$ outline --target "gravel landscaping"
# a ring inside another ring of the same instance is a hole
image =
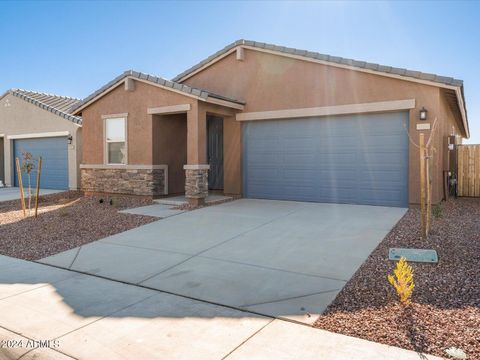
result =
[[[112,198],[84,197],[78,192],[70,191],[56,194],[41,196],[39,200],[39,207],[38,218],[30,217],[24,218],[19,200],[0,202],[0,254],[28,260],[36,260],[48,256],[124,231],[158,220],[156,217],[119,213],[119,210],[152,204],[151,200],[128,197],[116,196]],[[102,198],[104,203],[99,203]]]
[[[319,328],[386,344],[423,352],[444,357],[448,357],[444,350],[454,346],[465,351],[469,359],[480,359],[480,199],[468,198],[452,199],[443,205],[442,217],[433,220],[431,233],[428,240],[421,241],[419,227],[420,218],[418,209],[410,209],[405,216],[392,230],[361,267],[315,324]],[[393,271],[394,262],[388,260],[388,251],[390,247],[430,248],[437,250],[439,257],[439,264],[410,263],[414,269],[415,286],[411,306],[405,309],[397,303],[395,292],[387,281],[387,275]]]

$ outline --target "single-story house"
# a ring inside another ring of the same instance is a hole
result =
[[[201,203],[210,190],[251,198],[400,206],[405,207],[420,201],[418,140],[421,132],[428,139],[436,123],[431,143],[435,150],[432,168],[433,202],[439,202],[444,196],[445,175],[450,170],[448,142],[470,136],[462,81],[451,78],[251,41],[238,40],[171,80],[128,70],[76,105],[73,114],[83,118],[82,188],[88,193],[102,192],[158,196],[185,192],[186,197],[193,203]]]
[[[29,152],[36,159],[42,157],[41,179],[40,184],[42,188],[51,189],[78,189],[80,184],[79,166],[81,159],[81,118],[71,114],[70,109],[80,101],[79,99],[11,88],[0,97],[0,181],[7,186],[18,186],[18,180],[15,162],[17,156],[22,162],[22,153]],[[36,169],[32,174],[32,181],[36,182]]]

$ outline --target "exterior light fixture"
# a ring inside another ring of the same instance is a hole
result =
[[[68,138],[68,144],[71,145],[73,140],[73,138],[70,134],[70,136],[68,136],[67,140]]]
[[[419,113],[420,120],[427,120],[427,116],[428,110],[423,107],[422,108]]]

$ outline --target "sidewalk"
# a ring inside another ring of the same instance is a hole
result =
[[[66,359],[223,359],[294,359],[421,359],[420,355],[414,352],[328,332],[295,323],[279,320],[141,287],[108,280],[31,262],[0,256],[0,339],[4,346],[0,351],[0,359]],[[41,345],[50,347],[38,348],[40,339]]]
[[[20,189],[17,187],[4,187],[0,188],[0,202],[4,201],[8,201],[20,199]],[[40,189],[40,195],[48,195],[57,193],[65,191],[66,190]],[[28,197],[28,191],[26,191],[25,196]],[[35,194],[35,189],[32,189],[32,193]]]

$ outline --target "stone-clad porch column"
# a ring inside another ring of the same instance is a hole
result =
[[[185,195],[189,203],[194,206],[203,205],[208,194],[208,176],[209,166],[207,162],[207,125],[206,112],[202,105],[196,102],[187,113],[187,163],[184,167],[186,176],[185,185]]]

